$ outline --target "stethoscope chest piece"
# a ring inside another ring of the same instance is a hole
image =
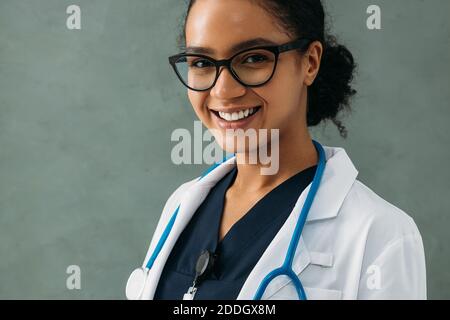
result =
[[[127,299],[132,300],[138,300],[142,295],[145,284],[148,274],[148,269],[142,267],[134,270],[130,275],[127,282],[126,287],[126,293]]]

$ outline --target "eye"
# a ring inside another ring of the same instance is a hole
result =
[[[194,68],[200,68],[198,69],[210,67],[214,66],[212,62],[208,60],[204,59],[199,59],[195,60],[189,65]]]
[[[265,55],[259,54],[254,54],[247,56],[243,61],[243,63],[255,63],[264,62],[268,60],[268,59]]]

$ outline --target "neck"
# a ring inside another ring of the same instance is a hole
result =
[[[265,175],[261,174],[261,169],[268,166],[259,162],[255,164],[246,163],[245,159],[246,155],[242,153],[237,153],[236,157],[238,169],[238,173],[232,187],[236,190],[242,190],[242,192],[256,192],[265,189],[271,189],[301,171],[317,164],[318,162],[318,157],[316,149],[309,134],[308,129],[303,132],[295,132],[279,137],[279,154],[278,159],[279,163],[278,172],[272,175]],[[270,149],[270,145],[267,147]]]

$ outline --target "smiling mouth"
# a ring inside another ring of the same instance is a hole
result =
[[[210,111],[213,113],[219,118],[223,120],[228,122],[232,122],[241,120],[249,118],[253,116],[260,110],[261,106],[258,106],[250,108],[243,110],[238,111],[240,112],[231,112],[233,113],[225,112],[220,112],[213,110]]]

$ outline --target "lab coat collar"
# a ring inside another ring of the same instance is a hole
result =
[[[327,160],[321,183],[309,212],[307,222],[335,217],[345,197],[356,178],[358,172],[347,155],[344,149],[323,146]],[[157,285],[167,259],[179,236],[186,226],[194,213],[204,200],[212,187],[236,165],[236,158],[232,157],[221,164],[208,174],[191,185],[181,198],[179,211],[172,229],[158,257],[155,261],[148,280],[144,288],[144,295],[151,299],[153,298]],[[239,294],[237,299],[252,299],[262,279],[272,270],[281,266],[302,207],[311,185],[310,183],[301,194],[288,218],[268,247],[246,280]],[[310,255],[302,235],[293,261],[293,269],[296,274],[300,274],[310,263]],[[262,298],[266,299],[291,281],[286,277],[276,277],[267,288]]]

